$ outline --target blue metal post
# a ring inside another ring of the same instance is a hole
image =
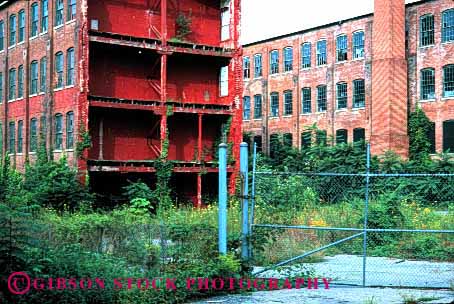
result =
[[[219,229],[218,241],[219,249],[219,253],[225,255],[227,252],[227,146],[224,142],[219,145],[219,187],[218,191],[219,195],[219,209],[218,213]]]
[[[247,261],[249,256],[248,242],[249,238],[249,230],[248,197],[248,144],[243,141],[240,145],[240,171],[242,183],[242,244],[242,249],[241,256],[243,261]]]
[[[251,196],[251,203],[249,223],[249,236],[252,236],[252,226],[254,223],[255,202],[255,192],[256,164],[257,150],[257,146],[256,142],[254,142],[253,149],[253,154],[252,175]],[[252,245],[250,241],[249,243],[249,256],[251,259],[252,255]]]
[[[370,168],[370,143],[367,144],[366,169],[366,177],[365,198],[364,217],[363,230],[364,228],[363,237],[363,271],[362,286],[365,287],[366,283],[366,271],[367,249],[367,232],[368,216],[369,194],[369,190]]]

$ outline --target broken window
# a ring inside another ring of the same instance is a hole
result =
[[[353,131],[353,142],[360,142],[365,141],[365,129],[363,128],[355,128]]]
[[[16,44],[16,25],[17,27],[16,20],[16,14],[15,16],[14,14],[10,16],[9,21],[9,46],[12,46]]]
[[[13,68],[9,70],[9,77],[8,81],[9,85],[8,100],[14,100],[16,97],[16,69]]]
[[[317,64],[318,66],[327,64],[327,49],[326,40],[321,40],[317,42]]]
[[[446,152],[450,153],[454,153],[454,120],[448,120],[443,122],[443,151]]]
[[[48,31],[48,0],[43,0],[41,3],[41,32],[43,33]]]
[[[320,85],[318,86],[317,87],[317,111],[319,112],[323,112],[327,110],[327,106],[326,101],[327,103],[327,98],[326,85]]]
[[[347,83],[343,82],[337,84],[337,109],[343,109],[347,108],[347,101],[348,97],[347,88]]]
[[[17,153],[22,153],[23,151],[23,122],[21,119],[19,122],[18,120],[17,133]]]
[[[449,42],[454,41],[454,9],[450,9],[448,10],[443,12],[442,15],[442,42]]]
[[[302,43],[301,52],[302,57],[301,62],[301,67],[303,68],[307,68],[311,67],[311,43],[308,42],[303,44]]]
[[[66,114],[66,149],[72,149],[74,144],[74,113],[71,111]]]
[[[62,150],[63,129],[63,127],[62,114],[56,114],[55,117],[55,127],[54,131],[55,131],[54,145],[54,149],[58,150]]]
[[[340,129],[336,131],[336,144],[346,144],[348,141],[348,130],[344,129]]]
[[[250,97],[248,96],[244,96],[243,99],[243,119],[245,120],[249,120],[250,118]]]
[[[38,62],[36,61],[32,61],[31,66],[30,72],[31,76],[30,83],[30,94],[33,95],[38,93]]]
[[[0,51],[4,50],[4,23],[2,19],[0,22]]]
[[[311,113],[311,88],[303,88],[302,91],[301,95],[302,97],[302,114]]]
[[[454,97],[454,64],[453,64],[443,67],[443,96],[446,97],[450,97],[448,98]]]
[[[63,24],[64,20],[63,13],[64,15],[64,5],[63,0],[56,0],[55,15],[55,26],[59,26]]]
[[[429,14],[425,15],[420,18],[420,46],[426,46],[434,44],[434,19],[433,15]]]
[[[279,73],[279,52],[278,50],[274,50],[270,52],[270,74],[274,74]]]
[[[68,0],[67,11],[67,21],[70,21],[75,19],[76,15],[76,0]]]
[[[222,66],[220,72],[220,95],[221,97],[226,96],[228,96],[228,89],[229,91],[228,84],[228,66]]]
[[[342,61],[346,61],[347,59],[347,36],[345,35],[341,35],[337,37],[336,46],[337,61],[339,62]]]
[[[286,47],[284,50],[284,72],[292,71],[293,67],[293,51],[292,47]]]
[[[421,91],[421,100],[428,100],[435,99],[435,70],[432,68],[429,68],[421,70],[421,77],[420,81]]]
[[[262,117],[262,95],[255,95],[254,98],[254,119],[258,119]]]
[[[74,76],[75,68],[75,63],[74,52],[74,48],[71,48],[67,50],[67,58],[66,56],[67,62],[67,67],[66,65],[67,71],[66,84],[67,86],[76,84],[75,83],[75,74]]]
[[[250,58],[248,57],[243,57],[243,78],[245,79],[249,79],[250,77]]]
[[[18,68],[18,92],[17,96],[18,98],[22,98],[24,94],[24,86],[23,88],[24,80],[24,72],[23,65],[20,65]]]
[[[30,17],[31,22],[30,37],[34,37],[38,35],[38,18],[39,13],[38,8],[38,2],[37,4],[36,2],[31,5],[31,19]]]
[[[361,108],[365,106],[365,83],[364,79],[353,80],[353,108]]]
[[[306,131],[301,134],[301,149],[310,147],[312,143],[312,132],[310,131]]]
[[[24,41],[25,39],[25,22],[26,24],[25,16],[25,12],[24,10],[20,10],[18,14],[19,29],[18,40],[19,43]]]
[[[261,77],[262,75],[262,56],[261,54],[257,54],[255,55],[254,56],[254,77]]]
[[[293,96],[293,95],[291,90],[286,90],[288,91],[284,91],[284,115],[292,115]]]
[[[30,152],[36,152],[37,150],[38,143],[37,128],[37,124],[38,122],[36,118],[32,118],[30,121]]]
[[[278,117],[279,113],[279,94],[276,92],[274,92],[270,94],[270,110],[271,108],[270,115],[272,117]]]
[[[16,145],[15,134],[16,130],[15,129],[15,122],[10,122],[9,125],[9,130],[8,128],[9,134],[9,142],[8,151],[10,154],[14,154],[15,152],[15,143]]]
[[[40,91],[43,93],[45,93],[47,85],[46,83],[47,81],[47,59],[46,57],[42,57],[40,61]]]
[[[353,59],[364,58],[364,33],[363,31],[360,31],[353,33]]]

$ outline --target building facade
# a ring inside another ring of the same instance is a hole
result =
[[[152,185],[156,180],[156,163],[167,160],[173,163],[172,183],[177,198],[201,204],[203,196],[214,192],[216,168],[215,163],[217,145],[222,141],[231,143],[233,160],[237,157],[241,135],[241,48],[239,44],[240,0],[124,0],[33,0],[27,1],[3,1],[0,5],[0,150],[3,155],[9,154],[12,163],[19,169],[23,169],[25,163],[34,161],[39,145],[45,144],[53,160],[65,155],[71,164],[77,166],[82,176],[89,176],[90,185],[98,193],[119,193],[128,180],[140,179]],[[90,148],[81,151],[79,142],[91,137]],[[231,162],[230,173],[236,164]]]
[[[333,143],[352,142],[362,140],[370,141],[373,154],[381,154],[390,149],[405,157],[408,156],[408,143],[407,126],[409,113],[420,106],[434,125],[427,135],[432,144],[432,152],[454,151],[454,2],[450,0],[424,0],[405,5],[404,0],[375,0],[374,13],[345,20],[249,44],[243,46],[243,129],[265,152],[269,152],[270,140],[277,134],[284,134],[284,142],[302,149],[316,141],[332,139]],[[307,130],[315,124],[320,131],[316,134]]]

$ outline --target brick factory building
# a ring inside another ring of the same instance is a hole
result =
[[[432,152],[454,151],[454,2],[450,0],[424,0],[405,5],[404,0],[375,0],[374,14],[361,16],[265,40],[243,45],[243,76],[244,80],[243,101],[243,127],[265,152],[269,152],[269,141],[276,134],[284,134],[284,142],[291,143],[296,147],[303,148],[316,140],[331,138],[338,142],[350,142],[365,139],[370,141],[372,152],[377,155],[391,149],[403,156],[408,156],[407,122],[409,113],[419,105],[432,122],[432,128],[427,135],[432,143]],[[315,136],[305,129],[315,123],[321,131]]]
[[[156,161],[171,160],[174,166],[171,182],[179,200],[201,205],[203,196],[217,193],[216,147],[222,140],[231,144],[233,160],[237,158],[241,136],[241,48],[239,44],[240,0],[30,0],[26,1],[1,1],[0,6],[0,140],[2,155],[9,154],[13,164],[22,171],[27,161],[33,162],[42,136],[53,159],[66,155],[70,163],[78,167],[82,176],[88,175],[91,187],[98,193],[119,193],[128,180],[140,179],[152,185],[156,179]],[[91,138],[91,147],[77,156],[77,143],[87,136],[87,131]],[[237,165],[232,161],[230,171]]]

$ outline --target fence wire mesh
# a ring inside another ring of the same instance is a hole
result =
[[[448,288],[454,286],[454,174],[369,174],[359,174],[264,172],[257,171],[254,176],[255,200],[252,244],[253,248],[253,264],[258,266],[258,270],[272,269],[278,263],[309,253],[313,253],[289,263],[296,272],[308,269],[317,275],[333,278],[334,283],[373,286],[394,286]],[[322,248],[358,233],[356,237],[324,249]],[[364,234],[365,218],[367,230]]]

